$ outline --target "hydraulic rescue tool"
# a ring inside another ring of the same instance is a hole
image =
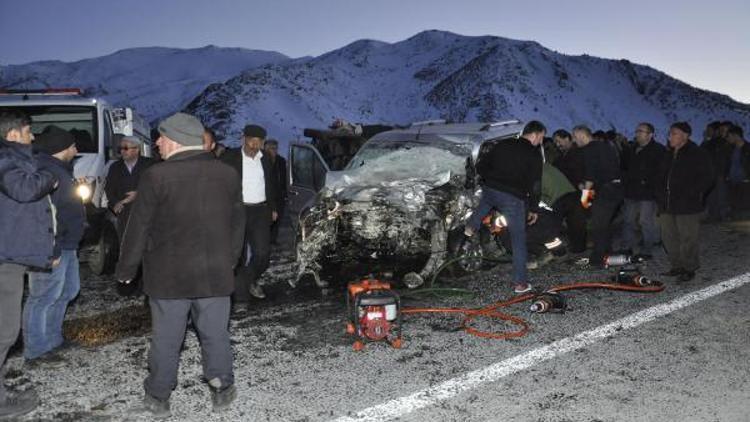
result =
[[[546,292],[535,297],[533,302],[529,309],[531,312],[538,313],[555,312],[564,313],[567,307],[566,298],[558,293],[550,292]]]
[[[395,348],[400,348],[402,344],[402,333],[401,306],[400,299],[397,293],[391,289],[390,283],[380,281],[372,279],[367,279],[357,282],[350,282],[348,286],[347,305],[349,320],[346,326],[346,332],[356,338],[353,347],[356,352],[363,349],[366,342],[385,341]]]

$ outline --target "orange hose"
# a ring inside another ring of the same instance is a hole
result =
[[[461,328],[467,333],[481,338],[500,339],[520,338],[526,335],[530,329],[529,324],[522,318],[502,312],[497,311],[498,308],[504,308],[519,303],[525,302],[535,298],[539,295],[531,292],[504,301],[500,301],[484,307],[476,308],[402,308],[402,314],[423,314],[432,313],[463,314]],[[617,283],[593,281],[558,285],[546,290],[546,292],[557,292],[581,289],[599,288],[603,289],[623,291],[653,293],[664,291],[664,285],[639,286]],[[479,330],[470,326],[471,321],[479,317],[492,318],[510,322],[521,328],[513,331],[497,332],[491,332]]]

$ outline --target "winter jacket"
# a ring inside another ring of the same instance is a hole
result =
[[[165,161],[152,166],[142,173],[138,188],[138,198],[134,203],[123,237],[116,274],[117,280],[133,280],[142,261],[144,290],[150,297],[162,299],[195,298],[229,296],[234,290],[233,266],[238,262],[242,250],[244,235],[244,211],[241,186],[234,170],[214,158],[211,153],[200,151],[183,151],[175,154]]]
[[[724,138],[716,137],[702,143],[700,147],[707,151],[710,156],[716,177],[723,179],[727,178],[730,164],[730,159],[733,147]]]
[[[49,194],[58,180],[48,171],[39,169],[37,159],[30,146],[4,140],[0,140],[0,263],[14,263],[37,268],[50,268],[51,264],[60,254],[59,247],[55,247],[55,232],[54,209]]]
[[[537,211],[541,190],[542,164],[542,156],[538,149],[524,138],[500,140],[478,161],[476,168],[478,174],[484,179],[484,185],[492,189],[508,193],[526,201],[529,211]]]
[[[70,250],[76,250],[83,236],[86,218],[85,209],[81,200],[76,194],[72,163],[67,163],[45,153],[38,153],[39,167],[55,175],[59,182],[58,187],[53,191],[51,198],[56,210],[57,233],[56,240],[61,249]]]
[[[614,181],[622,179],[620,170],[621,164],[618,151],[614,145],[605,141],[592,141],[585,146],[581,148],[584,159],[584,180],[593,182],[595,191],[597,189],[601,191],[604,186]]]
[[[750,179],[750,142],[745,141],[740,148],[739,155],[739,163],[743,173],[744,180],[742,181]],[[730,164],[729,168],[727,172],[727,180],[731,182],[736,182],[736,180],[732,180],[732,168],[734,157],[735,152],[736,154],[736,147],[733,146],[733,150],[730,156]]]
[[[278,206],[281,194],[278,183],[278,179],[275,167],[266,153],[260,158],[264,173],[266,199],[266,203],[271,211],[278,212]],[[239,178],[240,184],[242,181],[242,148],[226,151],[220,158],[220,160],[232,167]]]
[[[564,174],[555,167],[548,163],[544,163],[542,172],[541,191],[541,200],[550,207],[560,198],[566,194],[571,192],[575,192],[576,190]]]
[[[585,164],[583,154],[580,148],[573,146],[570,149],[560,155],[552,164],[559,169],[575,187],[584,181]]]
[[[118,160],[111,165],[108,171],[104,188],[107,196],[108,205],[110,208],[120,201],[125,198],[126,194],[131,191],[136,191],[140,176],[144,171],[154,163],[154,160],[147,157],[139,157],[133,169],[132,173],[128,170],[126,165],[123,160]]]
[[[647,200],[651,201],[655,200],[655,184],[659,166],[663,159],[666,152],[666,148],[657,142],[652,140],[646,146],[639,149],[637,144],[629,146],[624,152],[624,159],[625,173],[624,178],[625,198],[635,200]]]
[[[703,211],[703,196],[713,184],[715,176],[710,155],[703,149],[690,141],[681,148],[675,152],[670,150],[665,154],[660,165],[656,180],[655,193],[660,212],[677,215],[686,214],[695,214]]]

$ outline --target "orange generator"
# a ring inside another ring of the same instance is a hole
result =
[[[395,348],[400,348],[402,344],[401,331],[401,306],[400,299],[397,293],[391,289],[390,283],[371,279],[367,279],[357,282],[348,283],[347,307],[349,318],[346,327],[346,332],[356,338],[353,347],[356,352],[363,349],[366,342],[385,341]]]

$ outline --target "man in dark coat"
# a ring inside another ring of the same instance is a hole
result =
[[[578,188],[579,184],[583,183],[584,175],[584,165],[583,156],[577,145],[573,142],[571,134],[565,130],[559,129],[553,133],[553,139],[555,143],[560,151],[560,155],[554,160],[548,160],[564,174],[568,180],[572,183],[574,187]]]
[[[669,138],[669,151],[661,162],[656,182],[656,198],[659,208],[662,239],[672,268],[662,275],[677,277],[682,281],[688,281],[695,277],[695,272],[699,267],[699,244],[698,240],[701,214],[703,210],[703,197],[712,184],[715,178],[710,155],[690,140],[691,128],[687,122],[676,122],[670,127]]]
[[[271,226],[278,218],[279,189],[275,170],[269,156],[261,151],[266,135],[265,129],[257,125],[247,125],[243,131],[243,147],[228,151],[221,156],[221,160],[233,167],[242,187],[242,195],[246,214],[245,249],[236,278],[236,286],[234,296],[235,312],[242,313],[246,310],[250,295],[260,299],[265,298],[265,294],[258,281],[269,265],[270,259]]]
[[[708,213],[708,221],[723,221],[729,216],[729,204],[727,179],[732,151],[732,147],[727,140],[727,134],[729,129],[733,126],[732,122],[726,121],[721,122],[712,122],[706,129],[704,137],[713,136],[706,140],[699,146],[707,151],[712,161],[712,165],[716,179],[712,185],[706,199],[707,204],[706,209]]]
[[[134,278],[142,260],[144,291],[149,297],[153,331],[149,361],[150,373],[144,384],[145,390],[144,404],[147,410],[160,417],[169,416],[169,397],[176,384],[180,352],[189,316],[200,337],[204,374],[212,393],[214,411],[225,409],[236,396],[232,365],[232,354],[228,329],[231,293],[234,289],[233,268],[241,253],[244,218],[241,199],[241,187],[234,171],[203,150],[202,139],[204,128],[196,117],[179,112],[160,123],[159,151],[165,161],[149,168],[142,175],[132,213],[124,234],[116,275],[121,282],[128,282]]]
[[[120,241],[129,216],[132,203],[136,197],[136,189],[141,173],[153,163],[152,159],[140,155],[142,143],[140,138],[125,136],[119,141],[119,150],[121,159],[113,163],[109,168],[104,187],[109,207],[117,217],[117,231]]]
[[[31,131],[31,122],[28,117],[14,113],[2,113],[0,117],[0,418],[13,418],[29,412],[38,405],[38,399],[33,389],[27,389],[22,392],[12,393],[7,391],[4,382],[4,373],[2,369],[7,353],[18,337],[21,323],[21,309],[24,286],[24,277],[27,267],[52,268],[59,264],[59,250],[54,247],[55,225],[49,193],[56,187],[57,181],[53,174],[39,168],[38,160],[32,152],[31,143],[34,137]]]
[[[729,192],[730,204],[733,212],[750,210],[750,143],[744,139],[744,131],[740,126],[734,125],[727,131],[727,141],[732,146],[732,150],[727,178]]]
[[[41,167],[55,175],[59,182],[58,188],[51,195],[52,202],[56,209],[55,215],[57,226],[56,244],[61,248],[61,257],[60,264],[50,271],[29,271],[29,292],[24,306],[23,315],[24,357],[32,363],[55,357],[53,350],[63,345],[63,321],[68,305],[77,295],[80,289],[79,263],[77,251],[83,235],[86,216],[83,203],[76,193],[72,161],[78,152],[74,136],[67,131],[56,126],[49,126],[34,140],[34,149],[39,152],[38,159]]]
[[[497,210],[506,218],[508,231],[511,238],[513,260],[512,281],[515,293],[525,293],[532,289],[527,276],[527,239],[526,226],[537,222],[541,186],[543,158],[538,148],[543,141],[547,128],[539,121],[530,121],[524,128],[520,138],[499,141],[477,162],[477,172],[483,178],[482,195],[479,205],[475,208],[465,228],[465,235],[470,238],[479,236],[474,234],[479,230],[482,220],[493,208]]]
[[[651,258],[652,250],[660,241],[660,235],[657,220],[657,206],[655,198],[655,185],[657,173],[665,152],[665,148],[654,140],[654,125],[644,122],[637,126],[635,132],[635,144],[623,148],[625,173],[624,180],[625,189],[623,239],[623,248],[635,252],[639,244],[637,231],[639,226],[642,234],[642,248],[637,252],[644,257]]]
[[[604,264],[604,258],[611,250],[611,244],[613,235],[611,223],[623,200],[623,192],[620,173],[620,158],[615,146],[605,140],[594,140],[591,130],[586,126],[580,125],[573,128],[573,138],[583,154],[584,160],[584,177],[582,193],[582,201],[589,197],[590,192],[595,192],[595,198],[591,207],[591,234],[594,244],[588,262],[592,268],[602,268]]]
[[[277,184],[278,188],[277,207],[278,219],[272,224],[271,231],[271,243],[276,244],[277,242],[279,227],[281,223],[286,205],[287,197],[287,163],[284,157],[278,154],[278,141],[269,138],[264,145],[264,151],[270,159],[274,167],[275,174],[277,175]]]

